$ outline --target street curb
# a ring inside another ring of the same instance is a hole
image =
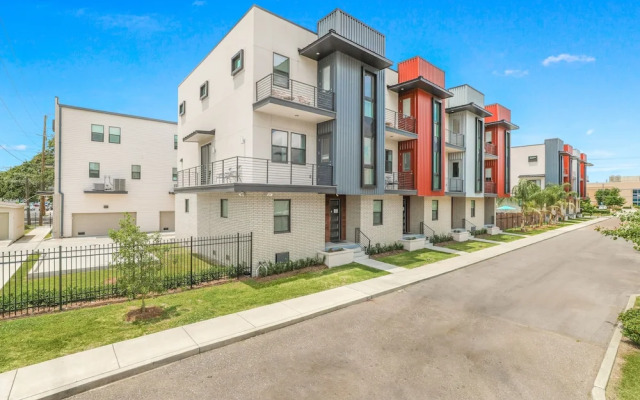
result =
[[[621,324],[619,321],[615,327],[611,340],[606,351],[591,392],[591,396],[593,400],[606,400],[606,388],[615,363],[618,349],[622,338]],[[635,305],[637,297],[640,295],[630,295],[625,311],[631,309]]]
[[[30,396],[19,399],[11,397],[10,393],[13,387],[8,390],[5,398],[3,388],[0,388],[0,400],[48,399],[53,400],[61,399],[100,387],[195,355],[219,348],[292,325],[357,304],[369,301],[375,298],[399,291],[410,286],[465,268],[510,252],[572,232],[608,219],[597,219],[593,221],[587,221],[574,225],[568,230],[557,232],[553,235],[513,248],[507,247],[504,252],[496,255],[489,255],[480,259],[472,259],[460,266],[446,267],[444,271],[436,272],[432,274],[413,278],[409,281],[401,282],[407,278],[397,274],[390,274],[376,279],[394,277],[393,287],[381,289],[374,293],[368,294],[350,287],[352,290],[360,292],[363,296],[323,308],[280,320],[269,324],[240,332],[192,347],[143,361],[125,368],[121,368],[89,377]],[[456,257],[423,266],[434,267],[459,258]],[[476,256],[483,251],[472,253],[466,253],[459,256]],[[501,244],[505,246],[512,245],[518,241]],[[20,369],[5,372],[16,374]],[[355,283],[366,285],[367,280]],[[495,246],[485,250],[494,249],[500,246]],[[176,329],[184,329],[186,325]],[[113,348],[114,344],[108,345]]]

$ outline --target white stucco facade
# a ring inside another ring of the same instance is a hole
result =
[[[511,182],[513,186],[517,185],[520,179],[525,179],[539,183],[541,188],[545,187],[545,144],[536,144],[538,145],[516,146],[511,148]]]

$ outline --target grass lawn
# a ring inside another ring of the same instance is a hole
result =
[[[561,223],[554,225],[547,225],[533,229],[530,229],[524,232],[521,231],[520,228],[513,228],[505,230],[505,232],[520,234],[525,235],[535,235],[539,234],[563,227],[564,226],[571,225],[569,224],[564,225]]]
[[[498,234],[496,235],[480,235],[476,237],[478,238],[501,242],[511,242],[517,240],[522,239],[522,237],[509,235],[502,234]]]
[[[487,248],[492,247],[498,245],[496,244],[470,240],[465,242],[449,242],[442,245],[444,247],[455,250],[467,252],[473,252],[481,250]]]
[[[624,364],[622,367],[622,375],[617,390],[618,399],[623,400],[636,400],[640,399],[640,350],[636,350],[626,355],[624,359]]]
[[[425,249],[421,249],[415,251],[402,253],[377,259],[379,261],[402,267],[411,269],[442,260],[457,256],[456,254],[451,254]]]
[[[161,296],[147,301],[147,306],[162,306],[165,310],[164,315],[156,319],[131,323],[125,321],[124,317],[129,308],[139,306],[141,302],[135,301],[81,309],[4,321],[0,321],[0,341],[3,349],[0,353],[0,372],[9,370],[77,352],[208,319],[249,309],[385,275],[386,272],[353,263],[342,267],[313,271],[269,281],[259,281],[251,279]]]

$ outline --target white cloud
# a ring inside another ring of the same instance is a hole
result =
[[[596,131],[593,129],[589,129],[586,131],[586,135],[591,135]]]
[[[1,145],[6,149],[12,151],[24,151],[27,149],[27,145],[21,144],[17,145]]]
[[[529,74],[529,70],[511,69],[507,69],[502,72],[494,71],[494,75],[519,78],[523,77]]]
[[[206,1],[204,0],[196,0],[191,4],[194,6],[204,6],[206,3]]]
[[[543,60],[542,63],[545,67],[555,63],[562,62],[572,63],[576,62],[585,63],[595,62],[596,60],[593,56],[579,55],[574,55],[563,53],[556,56],[550,56]]]

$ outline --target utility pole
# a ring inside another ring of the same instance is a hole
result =
[[[47,117],[45,114],[44,119],[42,140],[42,144],[41,167],[41,191],[44,192],[45,188],[45,155],[46,137],[46,133]],[[45,206],[44,204],[45,200],[45,196],[41,193],[39,207],[40,205],[39,220],[39,226],[43,226],[43,216],[45,212]]]
[[[29,197],[30,199],[29,186],[29,180],[27,176],[25,179],[25,194],[27,209],[27,224],[31,226],[31,223],[30,202]]]

